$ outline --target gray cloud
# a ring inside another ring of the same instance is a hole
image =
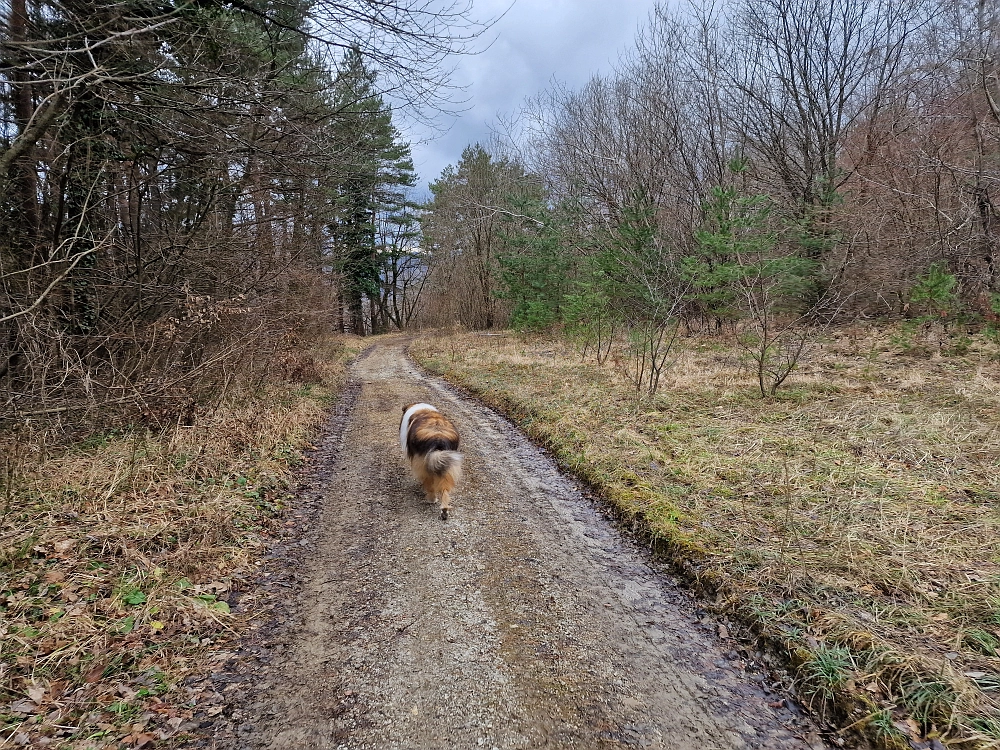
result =
[[[465,95],[468,100],[462,113],[445,121],[448,131],[439,135],[425,128],[413,127],[407,132],[413,143],[413,153],[422,191],[449,164],[456,164],[465,145],[487,139],[491,125],[496,123],[498,115],[515,112],[526,98],[546,88],[554,78],[573,87],[581,86],[595,73],[608,70],[628,47],[655,4],[655,0],[517,0],[514,6],[491,30],[492,45],[481,54],[459,58],[454,77],[455,83],[466,87]],[[509,5],[509,0],[476,0],[475,10],[478,17],[496,17]]]

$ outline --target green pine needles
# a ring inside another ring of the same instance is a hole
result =
[[[773,396],[794,369],[806,348],[808,337],[809,292],[814,286],[818,265],[791,240],[791,224],[775,215],[773,202],[766,195],[746,194],[736,184],[713,188],[710,199],[704,206],[705,220],[700,230],[695,233],[696,252],[683,260],[682,269],[691,286],[690,298],[696,315],[714,318],[718,326],[727,321],[737,322],[737,339],[755,370],[761,397]],[[735,183],[746,170],[745,162],[734,160],[729,167]]]

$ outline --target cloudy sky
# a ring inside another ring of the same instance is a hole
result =
[[[456,163],[467,144],[487,140],[490,128],[500,115],[515,112],[526,98],[544,89],[554,79],[576,87],[582,85],[596,72],[609,70],[623,50],[627,48],[654,5],[656,0],[516,0],[508,12],[493,27],[483,45],[493,42],[485,52],[456,60],[455,83],[466,87],[464,111],[456,118],[442,118],[447,132],[439,134],[422,128],[411,128],[410,134],[421,193],[450,164]],[[498,17],[511,5],[510,0],[475,0],[475,13],[478,18]]]

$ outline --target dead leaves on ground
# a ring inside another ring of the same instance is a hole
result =
[[[25,466],[9,513],[0,518],[0,745],[88,749],[149,747],[188,732],[205,696],[185,685],[185,677],[206,671],[205,654],[234,636],[241,626],[229,607],[233,591],[246,585],[287,496],[290,467],[302,460],[297,449],[324,415],[324,391],[270,394],[266,402],[246,399],[219,411],[211,421],[171,434],[112,432],[89,445],[64,448],[35,466]]]

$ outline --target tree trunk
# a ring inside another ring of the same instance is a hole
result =
[[[20,214],[18,237],[19,250],[29,265],[37,263],[37,248],[40,224],[37,190],[37,175],[34,165],[33,144],[28,144],[24,153],[14,160],[10,168]],[[16,67],[11,73],[12,94],[15,119],[19,136],[26,137],[32,116],[35,112],[30,77],[22,70]],[[9,25],[11,42],[16,45],[28,40],[26,0],[11,0],[10,20]]]

